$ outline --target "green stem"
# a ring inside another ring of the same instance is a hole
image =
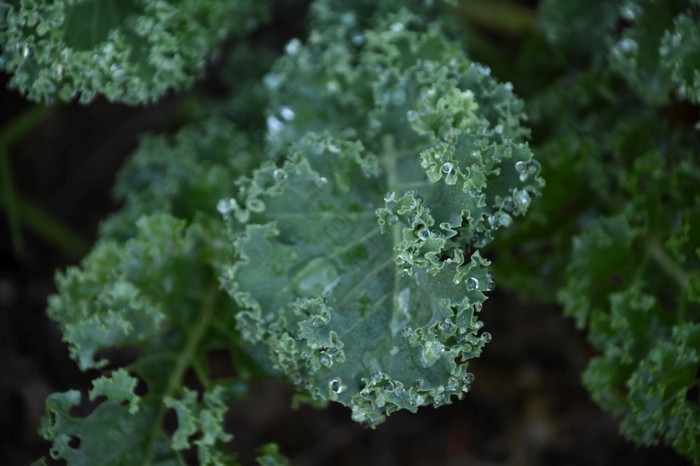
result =
[[[181,389],[184,375],[189,366],[194,364],[195,355],[201,344],[212,322],[215,308],[220,292],[217,283],[207,294],[204,304],[201,316],[195,325],[190,331],[184,348],[177,360],[169,378],[166,388],[160,399],[173,396]],[[156,442],[160,432],[160,428],[168,408],[161,402],[161,403],[148,444],[145,457],[143,464],[151,464],[155,452]],[[202,381],[205,385],[207,381]]]
[[[37,206],[31,202],[15,194],[13,197],[16,210],[16,215],[18,216],[17,227],[21,225],[49,244],[64,252],[68,255],[75,258],[79,258],[85,255],[90,247],[89,243],[67,227]],[[0,199],[0,204],[6,209],[9,217],[10,213],[6,199]],[[2,190],[6,189],[5,180],[2,180]]]
[[[9,155],[9,149],[11,145],[23,137],[48,117],[52,111],[49,107],[41,106],[32,106],[14,118],[0,130],[0,174],[1,192],[0,199],[6,210],[14,250],[17,254],[23,249],[23,243],[21,232],[21,221],[18,203],[18,198],[14,186]]]
[[[647,250],[652,258],[662,269],[666,274],[672,278],[683,291],[687,291],[689,284],[689,277],[685,272],[666,252],[656,240],[647,240]]]
[[[456,13],[467,21],[504,34],[513,35],[518,35],[531,29],[535,20],[535,12],[531,9],[525,7],[508,0],[463,0],[455,9]]]
[[[678,265],[667,253],[664,248],[660,245],[656,239],[648,239],[646,242],[646,247],[649,255],[656,264],[681,288],[683,298],[679,305],[679,322],[684,321],[685,313],[685,295],[687,294],[690,281],[688,276],[683,268]]]

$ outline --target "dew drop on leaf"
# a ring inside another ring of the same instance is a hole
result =
[[[286,179],[288,177],[287,176],[286,172],[282,169],[275,169],[273,173],[273,177],[278,181],[282,181]]]
[[[287,121],[292,121],[295,117],[295,112],[289,107],[285,106],[280,109],[280,113],[281,117]]]
[[[319,360],[321,364],[328,368],[332,367],[333,365],[333,359],[331,355],[324,351],[322,351],[319,356]]]
[[[283,124],[279,119],[273,116],[269,116],[266,120],[267,126],[268,131],[273,134],[278,132],[282,130],[284,125]]]
[[[410,123],[415,123],[418,119],[418,113],[413,110],[408,110],[406,114],[407,118]]]
[[[417,235],[420,240],[424,241],[428,239],[430,235],[430,233],[429,229],[425,228],[424,228],[420,230]]]
[[[340,379],[334,379],[329,382],[329,387],[331,391],[337,394],[342,393],[343,389]]]
[[[361,47],[365,44],[366,40],[364,35],[360,33],[358,33],[352,36],[351,40],[352,44],[357,47]]]
[[[300,51],[302,46],[301,41],[297,38],[292,38],[287,44],[285,48],[285,52],[289,55],[297,55]]]
[[[516,200],[518,204],[521,208],[527,208],[529,205],[531,200],[530,196],[528,192],[524,190],[521,190],[516,196]]]

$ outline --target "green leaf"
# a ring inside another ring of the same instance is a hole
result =
[[[57,277],[59,294],[50,298],[48,314],[59,323],[72,356],[83,370],[98,368],[106,372],[94,380],[88,397],[98,406],[85,410],[81,394],[75,391],[51,395],[47,403],[47,417],[43,420],[41,436],[53,442],[51,457],[65,459],[71,464],[181,464],[180,451],[188,447],[190,433],[197,436],[193,443],[203,464],[229,464],[230,455],[224,447],[230,436],[223,431],[223,419],[228,401],[241,394],[242,381],[235,379],[210,380],[206,368],[207,352],[214,348],[230,348],[236,309],[231,300],[221,300],[214,272],[223,242],[202,222],[186,227],[184,221],[162,214],[138,219],[135,236],[122,243],[102,240],[79,268],[72,268]],[[203,387],[202,403],[196,402],[196,393],[183,387],[185,371],[193,369]],[[163,420],[169,406],[179,412],[180,427],[171,439],[164,429]],[[135,360],[122,368],[108,370],[124,351],[135,356]]]
[[[491,336],[482,329],[477,314],[494,282],[478,249],[491,241],[493,231],[510,226],[514,216],[523,215],[542,184],[537,163],[522,138],[528,133],[517,124],[523,116],[521,104],[512,94],[509,85],[496,84],[485,67],[469,62],[433,27],[427,28],[415,17],[403,11],[365,34],[366,44],[359,51],[344,26],[330,27],[305,47],[296,42],[265,81],[274,92],[272,100],[288,105],[273,111],[268,126],[268,138],[281,154],[280,166],[265,162],[240,188],[237,197],[221,201],[219,209],[229,221],[237,257],[221,281],[243,310],[236,315],[242,338],[256,345],[254,357],[309,393],[315,401],[337,401],[351,408],[353,419],[374,427],[393,411],[429,405],[440,406],[468,392],[474,376],[467,372],[467,361],[479,355]],[[316,131],[319,115],[293,112],[312,91],[327,122],[324,131]]]
[[[156,101],[171,88],[181,89],[191,85],[204,68],[207,60],[222,41],[232,34],[241,34],[251,30],[266,14],[266,3],[249,0],[230,1],[202,0],[194,2],[176,2],[168,0],[94,0],[45,2],[37,0],[25,0],[3,13],[4,23],[0,31],[0,43],[3,51],[0,57],[0,68],[12,74],[10,85],[34,101],[52,102],[56,99],[67,101],[77,97],[84,103],[92,101],[98,92],[109,100],[133,104]]]

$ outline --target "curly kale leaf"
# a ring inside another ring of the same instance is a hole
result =
[[[621,432],[640,443],[654,444],[663,439],[694,461],[700,460],[692,439],[698,438],[698,400],[691,395],[698,387],[697,371],[700,366],[698,342],[692,331],[700,319],[697,294],[700,271],[700,251],[697,240],[700,236],[700,199],[696,193],[700,172],[695,161],[700,142],[695,134],[659,121],[657,113],[637,101],[636,106],[584,111],[577,132],[568,132],[549,149],[567,147],[570,152],[562,151],[552,157],[564,157],[575,175],[587,181],[586,203],[577,219],[581,231],[574,236],[564,285],[557,295],[566,314],[575,318],[579,327],[589,327],[589,341],[603,354],[593,360],[584,374],[584,382],[600,405],[622,418]],[[620,91],[620,102],[635,102],[627,97]],[[595,145],[586,140],[588,134],[595,134]],[[660,360],[673,365],[662,371]]]
[[[142,138],[138,148],[120,172],[114,191],[115,199],[125,202],[123,208],[103,222],[100,229],[102,237],[124,240],[134,236],[136,221],[142,216],[158,212],[166,212],[176,217],[191,220],[198,215],[216,215],[216,202],[232,192],[231,181],[252,169],[257,151],[248,138],[223,116],[213,116],[201,122],[183,127],[172,137],[160,135],[150,135]]]
[[[243,310],[236,315],[242,338],[254,345],[254,355],[262,365],[271,366],[319,402],[334,400],[351,407],[353,420],[374,426],[399,409],[414,411],[425,405],[441,406],[469,391],[474,376],[467,371],[468,359],[478,356],[490,337],[476,316],[494,282],[479,249],[489,243],[495,230],[508,227],[516,216],[523,215],[543,184],[537,164],[523,139],[528,133],[519,124],[524,117],[521,101],[514,97],[508,84],[496,84],[485,67],[472,63],[435,27],[404,11],[364,32],[361,44],[343,23],[311,35],[307,46],[294,40],[266,82],[273,102],[268,119],[268,138],[279,155],[279,164],[266,163],[241,185],[237,196],[220,201],[219,210],[228,219],[237,260],[222,274],[221,281]]]
[[[201,464],[228,464],[229,453],[225,444],[231,437],[223,431],[223,419],[228,403],[243,389],[237,379],[210,380],[207,368],[207,350],[230,346],[235,308],[230,299],[221,299],[212,265],[224,243],[216,240],[216,232],[200,224],[186,227],[184,222],[164,213],[139,219],[135,236],[122,244],[103,239],[79,268],[71,268],[57,277],[58,294],[50,298],[48,312],[59,324],[71,354],[82,370],[99,369],[104,373],[95,379],[88,398],[98,406],[86,410],[87,400],[76,390],[51,395],[47,402],[47,417],[43,420],[41,435],[53,443],[51,454],[72,464],[157,464],[181,461],[180,452],[191,447],[197,450]],[[184,385],[185,370],[192,368],[205,389],[200,403]],[[163,420],[169,407],[178,414],[178,428],[171,437],[165,430]],[[138,353],[134,362],[117,369],[119,353]]]
[[[206,61],[225,38],[251,30],[266,15],[267,3],[252,0],[176,2],[169,0],[63,0],[48,2],[33,0],[12,3],[7,11],[1,11],[0,43],[3,51],[0,57],[0,68],[12,74],[11,85],[32,100],[50,102],[56,99],[67,101],[79,96],[81,102],[91,102],[98,92],[109,100],[132,104],[150,102],[159,99],[168,89],[181,89],[193,83],[195,78],[203,71]]]
[[[663,1],[647,0],[629,0],[622,2],[545,0],[540,7],[540,23],[549,41],[564,50],[589,56],[595,61],[605,61],[627,81],[637,94],[653,105],[667,104],[670,95],[675,94],[679,99],[700,103],[700,3],[696,0]]]
[[[223,429],[223,417],[230,402],[246,390],[242,379],[210,380],[207,369],[207,352],[213,349],[235,349],[235,304],[218,290],[216,274],[225,245],[224,230],[214,214],[217,199],[231,193],[230,182],[251,163],[251,145],[222,117],[184,128],[171,140],[164,137],[147,137],[119,176],[117,194],[126,200],[125,208],[102,226],[102,238],[80,267],[73,267],[57,276],[58,294],[50,298],[48,315],[59,323],[72,356],[83,370],[98,369],[104,373],[95,379],[88,398],[98,405],[92,410],[85,410],[87,400],[77,390],[50,395],[41,434],[53,442],[52,457],[66,459],[71,464],[157,464],[181,460],[181,451],[195,448],[201,464],[232,464],[233,459],[226,445],[230,437]],[[184,386],[184,374],[191,367],[204,387],[200,402],[193,391]],[[168,408],[177,412],[178,428],[171,437],[164,429],[163,420]],[[120,354],[139,354],[133,363],[117,368]]]

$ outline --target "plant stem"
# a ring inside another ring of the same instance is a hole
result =
[[[202,341],[212,321],[217,300],[221,292],[216,284],[207,294],[204,304],[201,316],[189,333],[185,346],[177,360],[169,378],[167,386],[161,398],[173,396],[182,386],[182,380],[187,369],[193,362],[194,356]],[[161,403],[148,444],[143,464],[150,464],[155,453],[156,442],[160,431],[159,427],[162,423],[166,413],[167,409],[163,403]]]
[[[457,14],[470,22],[503,34],[512,35],[518,35],[532,28],[535,20],[535,12],[532,10],[508,0],[466,0],[460,2],[456,9]]]
[[[647,250],[649,255],[653,260],[681,289],[681,297],[679,302],[678,317],[678,322],[683,322],[685,317],[686,297],[689,286],[689,277],[686,273],[667,253],[661,246],[656,239],[647,239],[646,244]]]
[[[21,222],[18,203],[13,181],[9,153],[10,146],[28,133],[49,116],[52,110],[48,107],[42,106],[32,106],[14,118],[0,130],[0,175],[1,193],[0,197],[7,213],[13,247],[17,254],[23,249],[23,242],[21,234]]]

